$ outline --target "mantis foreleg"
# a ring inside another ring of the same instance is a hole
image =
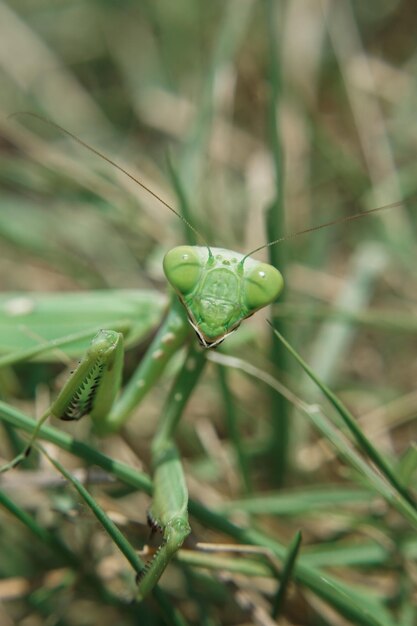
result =
[[[48,417],[52,416],[66,421],[77,420],[87,414],[91,416],[93,422],[100,431],[100,424],[106,417],[119,391],[123,364],[123,334],[113,331],[101,330],[94,337],[86,353],[70,376],[57,398],[41,417],[24,451],[7,464],[0,468],[0,472],[5,472],[20,463],[29,453],[42,425]]]
[[[24,451],[7,464],[0,468],[0,473],[7,471],[20,463],[29,453],[43,423],[51,416],[64,420],[77,420],[87,414],[91,416],[96,434],[104,435],[119,429],[142,399],[159,378],[169,360],[183,342],[190,331],[185,315],[177,300],[174,298],[169,313],[146,354],[119,399],[116,401],[120,389],[124,350],[122,333],[110,330],[101,330],[94,337],[88,350],[65,384],[57,398],[39,419],[37,427]]]
[[[173,437],[184,408],[202,372],[206,360],[204,352],[193,343],[190,347],[184,364],[175,382],[167,399],[152,445],[152,461],[154,492],[153,499],[148,518],[151,528],[162,531],[162,542],[152,560],[147,564],[139,578],[138,591],[138,600],[142,600],[152,589],[158,581],[173,555],[179,550],[190,531],[188,520],[188,494],[180,458]]]

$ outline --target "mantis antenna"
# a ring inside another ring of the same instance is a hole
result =
[[[207,248],[209,254],[209,258],[213,258],[213,254],[209,245],[205,239],[191,223],[168,203],[140,180],[110,158],[85,142],[76,135],[55,122],[35,113],[23,111],[11,114],[9,118],[21,116],[28,116],[39,120],[44,123],[54,127],[64,134],[68,136],[83,147],[96,155],[117,169],[137,184],[162,204],[185,223],[188,228],[202,240]],[[273,246],[279,243],[293,239],[301,235],[311,233],[327,227],[360,219],[367,217],[371,214],[381,211],[397,207],[403,204],[403,201],[398,201],[383,206],[352,215],[336,219],[283,236],[277,239],[262,245],[252,250],[243,257],[239,264],[242,268],[246,259],[259,251]]]
[[[328,227],[339,224],[361,219],[367,217],[371,214],[384,210],[386,210],[397,207],[403,204],[405,201],[398,201],[359,213],[336,219],[289,234],[267,243],[260,246],[251,251],[244,256],[240,263],[243,268],[243,264],[247,258],[263,249],[270,247],[282,242],[293,239],[301,235],[309,233]]]
[[[188,228],[194,232],[204,243],[208,250],[210,259],[213,256],[209,245],[205,239],[189,221],[178,212],[167,202],[141,181],[130,173],[125,169],[110,158],[85,142],[76,135],[55,122],[35,113],[23,111],[11,114],[9,118],[21,116],[29,116],[36,119],[57,129],[64,134],[68,136],[80,145],[91,152],[98,156],[121,172],[137,184],[156,199],[185,223]]]

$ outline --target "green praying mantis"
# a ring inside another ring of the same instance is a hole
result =
[[[41,425],[51,416],[63,420],[78,420],[87,414],[91,417],[95,432],[103,436],[118,431],[160,377],[169,361],[182,345],[188,345],[185,359],[166,400],[151,447],[154,494],[148,517],[151,528],[163,534],[161,544],[138,578],[138,600],[144,599],[156,585],[168,564],[190,532],[188,517],[188,493],[180,456],[174,440],[176,430],[185,406],[204,368],[207,350],[216,348],[227,336],[236,331],[243,321],[261,309],[276,301],[283,288],[283,277],[276,267],[253,259],[252,254],[294,236],[310,232],[336,222],[332,221],[265,244],[245,255],[229,250],[212,247],[206,242],[200,246],[183,245],[168,251],[163,262],[164,272],[172,291],[168,313],[145,355],[127,384],[121,390],[124,344],[136,340],[143,334],[163,307],[162,301],[132,292],[125,293],[125,303],[131,314],[140,309],[144,328],[126,323],[126,310],[120,310],[112,303],[110,294],[72,295],[73,307],[90,307],[99,314],[94,324],[82,329],[71,325],[71,311],[64,305],[58,307],[60,296],[23,297],[4,295],[1,299],[0,350],[12,353],[0,358],[0,365],[50,352],[54,348],[67,346],[76,354],[87,339],[91,339],[90,345],[57,397],[41,417],[25,450],[0,470],[5,471],[14,467],[27,456],[39,433]],[[194,227],[167,203],[139,180],[110,159],[55,123],[48,122],[131,178],[182,220],[198,235]],[[6,344],[18,326],[32,331],[36,338],[13,346]],[[56,322],[64,322],[57,338],[48,336],[47,314]],[[349,221],[398,204],[394,203],[336,221]],[[97,332],[91,340],[93,326]]]

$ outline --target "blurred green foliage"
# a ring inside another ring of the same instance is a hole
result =
[[[41,122],[14,114],[28,110],[54,120],[128,169],[174,206],[178,204],[167,159],[173,164],[193,222],[213,244],[247,252],[268,239],[264,212],[281,193],[286,234],[333,219],[404,199],[404,205],[348,225],[342,224],[285,242],[285,303],[274,308],[274,314],[285,322],[286,334],[320,378],[335,390],[358,418],[360,426],[393,467],[406,468],[404,482],[415,483],[416,351],[415,329],[416,257],[416,27],[414,3],[401,0],[176,1],[162,0],[0,0],[0,287],[2,291],[73,291],[108,288],[166,290],[160,260],[169,247],[183,242],[183,225],[153,198],[99,158]],[[270,469],[271,419],[268,391],[233,372],[228,376],[253,493],[242,505],[242,467],[235,461],[225,423],[225,409],[213,367],[187,410],[179,441],[186,463],[191,494],[242,525],[261,530],[288,546],[296,528],[303,529],[302,555],[353,588],[374,600],[382,613],[368,611],[363,624],[415,623],[416,543],[406,522],[378,499],[366,493],[355,471],[335,457],[328,438],[324,442],[304,418],[290,412],[289,465],[284,468],[285,492],[277,491]],[[62,556],[48,549],[2,507],[0,511],[0,621],[3,625],[166,624],[155,603],[130,607],[134,586],[130,571],[113,550],[89,512],[68,486],[70,505],[64,512],[59,505],[55,473],[44,463],[39,473],[22,469],[5,476],[1,487],[45,532],[58,533],[78,558],[82,556],[98,577],[84,587]],[[276,590],[269,580],[232,578],[227,582],[184,564],[179,577],[173,568],[162,581],[174,604],[190,625],[269,624],[263,597],[271,600]],[[34,416],[34,401],[60,373],[62,367],[40,365],[0,371],[0,397]],[[91,443],[132,464],[145,463],[165,383],[152,396],[124,435],[134,452],[122,440]],[[95,486],[90,487],[105,509],[124,517],[122,529],[138,548],[148,541],[145,522],[148,497],[116,490],[114,485]],[[282,609],[286,625],[358,624],[350,615],[342,623],[341,606],[325,604],[298,583]],[[270,370],[270,338],[264,315],[250,320],[226,346],[228,353]],[[323,401],[294,363],[288,362],[285,372],[272,371],[308,402]],[[272,149],[276,135],[267,112],[273,102],[284,169],[282,180],[276,180],[277,156]],[[224,535],[192,520],[196,539],[224,542]],[[127,373],[146,349],[139,345],[127,355]],[[279,69],[280,84],[274,100],[270,67]],[[5,429],[2,456],[10,458],[12,442]],[[280,507],[284,496],[298,504],[284,514]],[[275,39],[276,55],[272,59],[267,20]],[[88,436],[88,428],[80,423],[75,436]],[[67,458],[64,466],[78,469],[80,464]]]

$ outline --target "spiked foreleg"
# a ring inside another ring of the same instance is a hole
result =
[[[43,423],[51,416],[65,421],[78,420],[87,414],[91,416],[96,432],[100,433],[105,420],[119,390],[122,372],[124,351],[122,334],[111,330],[100,330],[92,340],[90,346],[65,384],[59,395],[39,420],[26,448],[9,463],[0,468],[0,474],[16,466],[27,457]]]
[[[139,602],[153,589],[173,556],[180,548],[191,530],[188,521],[188,494],[182,467],[177,448],[174,443],[166,445],[164,449],[158,451],[155,455],[153,462],[154,499],[149,514],[149,519],[153,528],[162,530],[162,542],[152,559],[148,562],[139,578],[138,598]]]
[[[148,519],[153,530],[159,529],[162,534],[162,543],[139,577],[138,584],[138,600],[144,599],[156,584],[173,556],[182,545],[190,530],[188,519],[188,493],[182,466],[177,448],[173,440],[174,433],[186,403],[194,388],[203,369],[205,361],[205,356],[201,349],[193,344],[190,348],[184,364],[172,388],[161,416],[157,432],[152,445],[152,462],[154,491],[152,504],[148,515]]]

